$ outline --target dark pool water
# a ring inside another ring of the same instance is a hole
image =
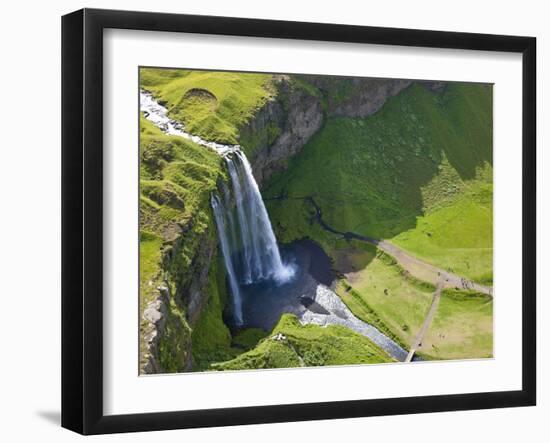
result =
[[[281,248],[281,252],[284,262],[292,265],[295,269],[295,274],[291,281],[283,284],[278,284],[271,280],[249,285],[241,285],[242,291],[244,328],[254,327],[270,331],[276,324],[283,313],[293,313],[299,316],[306,308],[315,309],[312,305],[318,283],[329,286],[335,278],[331,266],[331,261],[321,247],[311,240],[300,240]]]
[[[367,337],[399,361],[403,361],[408,353],[396,343],[373,326],[359,320],[330,288],[335,277],[331,267],[331,260],[315,242],[307,240],[300,240],[281,249],[284,261],[293,265],[295,269],[294,279],[284,284],[278,284],[273,281],[266,281],[251,285],[242,286],[242,292],[244,328],[260,328],[270,332],[284,313],[294,313],[303,323],[316,324],[320,326],[341,325]],[[228,314],[227,318],[233,318]]]

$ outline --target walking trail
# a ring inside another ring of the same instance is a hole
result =
[[[441,296],[441,291],[443,286],[443,282],[444,281],[440,280],[437,285],[436,290],[435,290],[430,308],[422,326],[415,340],[411,346],[410,350],[404,362],[411,362],[414,355],[420,346],[421,348],[424,337],[426,333],[430,327],[433,319],[437,310]]]
[[[335,229],[329,225],[323,220],[321,209],[312,197],[305,197],[304,199],[311,203],[316,212],[316,220],[325,230],[345,237],[359,240],[376,246],[381,250],[395,258],[399,265],[417,279],[428,282],[434,285],[441,285],[441,289],[450,288],[454,288],[464,290],[471,290],[488,295],[493,296],[493,288],[482,285],[432,265],[406,252],[397,246],[385,240],[381,240],[348,231],[344,232]]]

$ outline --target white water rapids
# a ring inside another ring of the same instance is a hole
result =
[[[273,229],[264,203],[257,184],[253,176],[250,164],[242,151],[238,150],[226,156],[226,160],[231,179],[239,223],[230,228],[240,233],[240,242],[234,246],[242,248],[242,284],[249,284],[272,278],[279,283],[288,282],[294,273],[292,267],[283,264]],[[231,214],[231,208],[227,208],[230,223],[235,222]]]
[[[205,140],[198,136],[190,134],[184,130],[184,126],[180,123],[168,117],[168,110],[154,99],[151,93],[140,90],[140,109],[144,114],[146,118],[158,127],[164,132],[169,135],[175,135],[190,140],[199,145],[207,147],[216,151],[222,156],[239,149],[240,145],[227,145]]]

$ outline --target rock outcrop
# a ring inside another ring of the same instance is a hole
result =
[[[217,243],[213,224],[200,234],[192,234],[192,226],[190,224],[171,229],[169,236],[165,236],[162,256],[163,282],[157,289],[159,295],[146,306],[143,312],[141,325],[142,342],[140,360],[140,373],[149,374],[190,370],[193,364],[191,334],[192,328],[209,296],[208,290],[210,266],[217,250]],[[193,257],[187,257],[183,250],[191,244],[194,252]]]
[[[390,79],[362,78],[332,77],[323,76],[304,76],[308,81],[317,87],[326,98],[328,115],[333,116],[362,117],[366,117],[380,110],[387,100],[400,92],[411,84],[412,80]]]
[[[169,301],[169,291],[167,286],[159,286],[157,289],[159,293],[158,297],[147,306],[143,313],[144,324],[142,333],[144,342],[143,344],[145,349],[140,357],[140,372],[144,374],[153,374],[163,372],[158,358],[160,341],[164,331],[166,320]]]
[[[179,278],[180,273],[178,268],[177,274],[173,276],[173,285],[177,288],[175,292],[176,301],[184,307],[187,319],[192,326],[194,324],[202,307],[207,300],[207,288],[209,280],[210,265],[217,252],[217,240],[215,236],[215,226],[212,224],[204,234],[199,239],[199,243],[196,249],[196,254],[193,258],[191,264],[185,272],[184,278]],[[178,247],[183,247],[183,245],[178,245]],[[170,268],[169,264],[166,268]]]
[[[286,167],[288,159],[297,154],[304,145],[322,126],[324,118],[324,112],[320,98],[310,94],[306,91],[296,87],[290,79],[284,77],[279,80],[277,95],[263,106],[241,131],[241,140],[254,139],[256,143],[252,156],[252,164],[255,178],[259,186],[275,172]]]

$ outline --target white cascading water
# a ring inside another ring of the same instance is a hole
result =
[[[295,273],[294,267],[283,263],[270,220],[257,184],[252,173],[251,167],[244,153],[237,148],[224,156],[231,180],[232,192],[222,183],[220,186],[223,199],[218,195],[212,194],[211,203],[215,217],[219,239],[233,299],[233,315],[237,326],[243,325],[242,301],[241,292],[239,284],[250,284],[270,279],[279,284],[289,281]],[[233,195],[234,201],[230,200]]]
[[[229,210],[225,206],[218,196],[213,194],[211,197],[211,203],[215,217],[218,232],[218,236],[220,243],[232,295],[233,307],[233,312],[235,323],[239,326],[243,324],[242,301],[240,290],[231,255],[232,247],[229,242],[231,233],[228,235],[225,221],[225,217]]]
[[[285,265],[282,261],[275,235],[265,206],[257,184],[252,173],[251,167],[243,151],[237,150],[225,157],[231,180],[238,222],[231,227],[234,233],[238,234],[239,242],[234,245],[240,249],[237,253],[240,258],[240,275],[242,284],[249,284],[268,279],[272,279],[279,283],[284,283],[291,279],[294,274],[294,270],[291,266]],[[233,217],[229,208],[228,218]]]

